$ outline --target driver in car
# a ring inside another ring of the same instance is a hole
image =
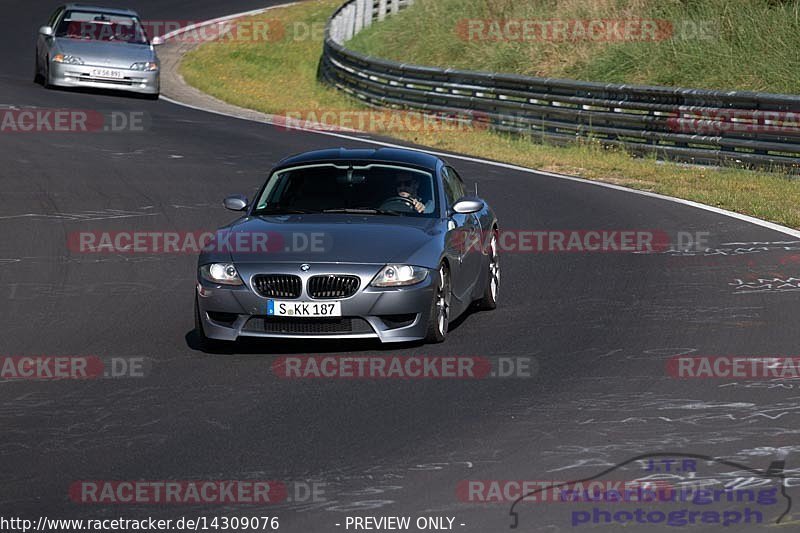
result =
[[[431,199],[426,202],[419,196],[419,179],[411,175],[399,176],[397,183],[397,195],[404,198],[408,198],[413,205],[413,208],[419,213],[428,213],[432,212],[433,206],[433,200]]]

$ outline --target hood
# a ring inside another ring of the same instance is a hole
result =
[[[120,42],[110,42],[90,40],[84,40],[65,38],[56,38],[56,50],[66,55],[72,55],[80,57],[86,65],[128,69],[133,63],[142,62],[156,62],[156,55],[149,45],[135,44]]]
[[[246,217],[221,230],[218,234],[227,236],[228,247],[222,247],[236,263],[261,262],[332,262],[374,264],[382,265],[391,262],[404,263],[413,258],[419,266],[427,266],[419,262],[428,258],[420,257],[420,251],[427,249],[438,250],[431,262],[436,265],[442,245],[430,246],[437,242],[443,242],[442,223],[439,219],[385,216],[362,216],[331,214]],[[260,235],[261,241],[256,242],[256,235]]]

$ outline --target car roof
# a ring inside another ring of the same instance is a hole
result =
[[[66,10],[88,11],[107,14],[120,15],[134,16],[138,17],[138,13],[130,9],[118,8],[105,7],[87,4],[73,3],[69,3],[64,6]]]
[[[325,149],[306,152],[285,158],[278,164],[277,168],[282,168],[304,164],[334,162],[338,164],[373,162],[401,164],[421,168],[435,172],[439,163],[446,164],[441,158],[420,151],[391,148],[367,149],[351,149],[339,148],[337,149]]]

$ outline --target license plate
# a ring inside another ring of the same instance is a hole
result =
[[[305,317],[310,318],[339,317],[342,315],[340,302],[309,302],[287,301],[268,300],[267,305],[267,316]]]
[[[106,78],[110,78],[119,79],[123,77],[123,73],[121,71],[110,69],[91,69],[91,76],[93,77]]]

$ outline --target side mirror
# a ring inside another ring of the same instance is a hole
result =
[[[456,202],[452,208],[452,212],[460,214],[469,214],[476,213],[484,209],[485,205],[482,200],[475,198],[469,198],[465,197]]]
[[[151,44],[154,46],[159,46],[163,44],[164,44],[164,40],[162,37],[158,36],[156,37],[155,37],[151,40]]]
[[[39,28],[39,34],[46,37],[52,37],[54,33],[52,27],[48,26],[43,26]]]
[[[223,203],[225,208],[233,211],[243,211],[247,209],[248,205],[248,201],[246,197],[239,195],[235,195],[226,198]]]

